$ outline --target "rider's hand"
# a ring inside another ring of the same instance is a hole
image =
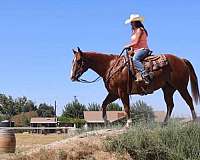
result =
[[[126,45],[125,44],[124,49],[130,49],[131,46],[130,45]]]

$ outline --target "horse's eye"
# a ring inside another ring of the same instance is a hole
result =
[[[78,60],[77,63],[79,65],[81,65],[82,61],[80,60]]]

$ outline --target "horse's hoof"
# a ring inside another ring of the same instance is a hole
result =
[[[104,124],[106,128],[108,126],[110,122],[108,120],[104,120]]]
[[[130,128],[130,126],[125,126],[125,130],[131,129]]]
[[[166,122],[161,122],[160,125],[161,123],[161,127],[166,127],[168,123]]]
[[[131,127],[126,125],[121,128],[124,130],[126,130],[131,129],[129,128]]]
[[[200,123],[200,118],[198,117],[197,117],[193,119],[193,122],[196,123]]]

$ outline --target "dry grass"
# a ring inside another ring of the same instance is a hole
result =
[[[116,137],[112,137],[108,138],[105,142],[105,147],[107,151],[119,153],[127,153],[135,160],[200,160],[200,123],[190,123],[184,124],[174,121],[170,121],[167,126],[162,127],[156,124],[140,125],[141,124],[136,125],[127,132]]]
[[[38,134],[30,134],[26,133],[28,134],[16,134],[16,143],[17,141],[16,152],[19,153],[24,151],[28,151],[26,150],[37,147],[43,145],[51,143],[57,141],[63,140],[63,139],[67,137],[63,134],[50,134],[46,135]]]
[[[66,135],[62,134],[50,134],[46,135],[38,134],[31,134],[27,133],[23,134],[19,133],[15,135],[16,137],[16,153],[14,153],[17,155],[25,151],[31,150],[42,146],[53,142],[62,140],[66,138]],[[14,154],[2,154],[1,156],[0,154],[0,159],[5,159],[13,156]]]
[[[80,134],[73,137],[69,137],[63,140],[56,142],[50,143],[58,136],[54,136],[52,141],[52,135],[35,135],[35,137],[30,140],[34,148],[28,151],[20,154],[16,154],[8,159],[13,160],[131,160],[129,159],[138,160],[181,160],[185,159],[190,160],[200,160],[200,127],[199,123],[185,124],[178,123],[174,122],[170,122],[167,126],[163,127],[157,124],[152,123],[148,124],[135,124],[134,127],[128,130],[120,129],[104,129]],[[25,141],[24,135],[17,138],[21,139],[22,144],[25,144],[24,139]],[[40,147],[37,147],[38,143],[40,143]]]
[[[98,130],[100,131],[95,131],[87,133],[85,133],[72,137],[70,137],[64,140],[46,145],[42,147],[34,147],[34,151],[32,148],[29,152],[24,152],[20,154],[16,154],[13,156],[8,158],[8,159],[13,160],[64,160],[80,160],[78,159],[87,160],[118,160],[120,156],[115,153],[111,153],[104,150],[104,147],[102,142],[106,139],[107,136],[114,136],[122,133],[125,130]],[[122,160],[127,159],[127,155],[123,155],[120,159]]]
[[[108,159],[108,156],[110,160],[117,160],[111,153],[103,151],[102,148],[101,138],[97,138],[96,136],[92,136],[90,137],[78,138],[74,138],[68,142],[61,144],[58,146],[56,146],[48,148],[43,148],[38,151],[40,152],[33,153],[29,155],[19,156],[14,159],[15,160],[47,160],[45,159],[52,160],[71,160],[84,159],[97,160]]]

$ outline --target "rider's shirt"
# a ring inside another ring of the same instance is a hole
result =
[[[131,38],[131,42],[135,44],[132,48],[134,51],[140,49],[144,48],[148,48],[147,39],[147,35],[145,31],[143,29],[139,28],[132,34]]]

